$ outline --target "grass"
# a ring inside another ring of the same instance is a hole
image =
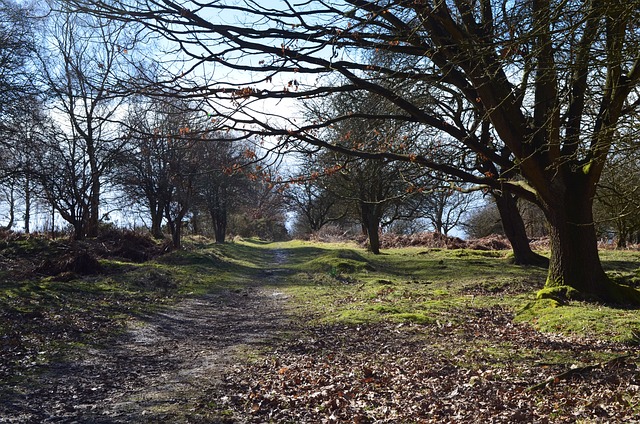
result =
[[[477,306],[509,303],[516,304],[533,293],[533,288],[544,283],[544,272],[535,268],[527,269],[508,265],[504,254],[493,252],[408,248],[387,251],[385,255],[373,255],[361,249],[340,247],[336,248],[327,244],[307,244],[297,243],[279,246],[288,252],[289,268],[293,273],[288,277],[289,291],[305,309],[313,310],[320,322],[330,323],[334,321],[349,323],[376,322],[380,320],[430,322],[442,315],[450,318],[456,309],[463,308],[472,302]],[[531,293],[507,295],[508,291],[523,287],[532,288]],[[476,296],[476,292],[490,292],[491,296]]]
[[[550,300],[535,301],[535,293],[543,287],[547,270],[510,265],[507,252],[410,248],[388,250],[382,255],[374,255],[354,246],[298,242],[280,243],[271,247],[285,251],[288,262],[287,293],[293,297],[299,310],[318,324],[359,324],[386,321],[426,324],[436,322],[456,322],[465,318],[469,311],[481,308],[506,308],[515,315],[515,321],[531,323],[539,331],[633,343],[637,343],[640,332],[640,319],[636,309],[625,309],[591,303],[573,302],[561,306]],[[640,253],[629,251],[603,251],[602,256],[604,266],[613,276],[631,281],[640,277]]]

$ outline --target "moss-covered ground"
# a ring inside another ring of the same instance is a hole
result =
[[[551,300],[536,301],[536,292],[543,288],[547,270],[535,267],[524,267],[510,264],[508,252],[410,248],[387,250],[381,255],[375,255],[353,246],[298,242],[271,245],[287,254],[287,269],[292,272],[287,276],[288,292],[297,300],[293,303],[310,314],[317,323],[344,323],[348,324],[373,323],[382,321],[427,323],[465,320],[466,311],[482,308],[500,307],[509,310],[514,314],[516,322],[528,322],[540,331],[577,336],[583,336],[634,343],[640,330],[640,315],[637,310],[584,302],[570,302],[562,306]],[[636,283],[640,281],[640,251],[602,251],[603,264],[612,277]]]

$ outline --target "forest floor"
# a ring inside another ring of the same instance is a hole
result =
[[[146,295],[136,300],[138,307],[124,307],[125,301],[110,289],[79,302],[108,302],[122,305],[117,311],[78,307],[65,285],[65,295],[40,296],[38,309],[15,304],[3,310],[0,376],[0,423],[266,423],[273,423],[554,422],[640,422],[640,352],[634,339],[539,331],[529,322],[518,322],[513,304],[527,299],[536,289],[542,274],[539,270],[514,271],[507,280],[478,280],[478,265],[501,275],[512,273],[497,257],[463,258],[475,280],[457,272],[440,282],[423,279],[424,275],[407,276],[400,268],[425,256],[424,252],[401,253],[406,262],[391,258],[372,258],[354,250],[260,244],[219,252],[178,256],[164,262],[161,271],[146,269],[135,278],[157,280],[153,289],[174,290],[182,284],[188,291],[152,308],[139,306],[160,299]],[[434,251],[432,261],[419,264],[442,275],[453,272],[453,260]],[[631,318],[622,325],[637,325],[637,311],[597,307],[606,314]],[[203,291],[215,269],[227,283]],[[590,322],[568,307],[564,312],[586,327]],[[179,275],[187,265],[201,274]],[[624,263],[631,268],[637,265],[635,256]],[[396,275],[385,268],[392,260]],[[231,265],[221,266],[221,260],[231,260]]]

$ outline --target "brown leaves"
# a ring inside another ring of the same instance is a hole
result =
[[[540,366],[537,358],[558,355],[586,356],[591,350],[622,349],[626,347],[585,340],[578,340],[542,335],[526,325],[513,324],[506,309],[477,309],[460,323],[444,326],[436,324],[426,326],[389,324],[363,325],[356,327],[335,325],[310,328],[304,335],[280,347],[261,364],[246,367],[241,373],[258,382],[259,389],[246,391],[241,387],[229,387],[239,394],[238,413],[242,414],[242,399],[249,400],[248,411],[254,417],[250,422],[274,421],[313,423],[431,422],[544,422],[582,419],[597,416],[616,422],[632,416],[630,405],[640,399],[634,361],[619,363],[606,369],[597,368],[586,374],[577,374],[569,380],[560,379],[552,388],[536,393],[525,391],[528,386],[557,374],[564,365]],[[494,355],[501,349],[514,359],[501,359]],[[502,343],[510,343],[510,348],[501,348]]]

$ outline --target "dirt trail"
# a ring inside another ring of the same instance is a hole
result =
[[[273,268],[263,271],[254,282],[242,290],[221,292],[196,298],[189,298],[162,312],[132,320],[127,333],[110,346],[83,351],[78,357],[63,363],[51,364],[43,374],[18,388],[23,392],[0,402],[0,422],[30,422],[129,423],[152,422],[224,422],[225,400],[221,387],[226,375],[232,372],[238,357],[267,346],[283,335],[291,327],[285,311],[286,296],[274,289],[282,272],[276,268],[286,259],[282,251],[273,251]]]

